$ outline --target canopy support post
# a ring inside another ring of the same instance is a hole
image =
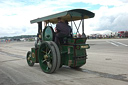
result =
[[[82,38],[86,38],[86,36],[84,32],[84,19],[82,19]]]
[[[71,35],[73,38],[73,24],[72,21],[73,23],[72,17],[71,15],[71,28],[72,30]]]
[[[41,40],[43,39],[41,39],[42,27],[42,22],[38,22],[38,32],[37,37]]]

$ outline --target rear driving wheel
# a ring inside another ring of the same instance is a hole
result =
[[[53,43],[50,42],[52,41],[44,41],[41,45],[39,51],[39,61],[41,69],[46,73],[52,73],[57,70],[59,62],[58,64],[58,57],[56,52],[56,48],[55,48]]]

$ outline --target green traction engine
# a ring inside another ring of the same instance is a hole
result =
[[[44,17],[35,19],[30,21],[32,23],[37,23],[38,25],[37,42],[36,40],[35,47],[30,49],[32,50],[27,52],[27,62],[29,66],[33,66],[35,62],[36,63],[39,63],[41,68],[43,72],[48,73],[52,73],[56,71],[57,70],[63,66],[61,65],[65,65],[75,69],[80,67],[84,65],[86,63],[87,55],[86,49],[88,49],[90,48],[89,44],[86,44],[86,40],[87,40],[86,36],[84,33],[84,19],[93,18],[95,14],[87,10],[83,9],[72,9],[74,10],[70,10],[59,13]],[[59,42],[61,44],[57,45],[54,41],[55,37],[55,33],[52,27],[52,24],[56,24],[57,22],[57,18],[60,17],[64,20],[66,20],[69,22],[71,22],[71,25],[72,31],[76,31],[75,35],[76,34],[77,36],[79,33],[79,28],[82,23],[82,35],[78,37],[73,35],[74,33],[71,33],[71,36],[61,38]],[[76,21],[79,20],[80,22],[78,28],[76,25],[75,21]],[[44,28],[42,31],[42,22],[44,22]],[[74,29],[73,25],[74,25],[76,29]]]

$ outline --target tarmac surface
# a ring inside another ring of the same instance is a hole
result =
[[[93,39],[91,40],[87,40],[87,43],[90,44],[91,49],[87,49],[88,56],[87,63],[79,69],[77,70],[72,69],[66,66],[64,66],[61,68],[56,72],[52,74],[47,74],[42,71],[39,65],[40,64],[36,64],[32,67],[30,67],[27,65],[26,58],[26,54],[29,50],[30,52],[31,47],[34,47],[34,42],[16,42],[4,43],[0,43],[0,85],[128,85],[128,39]]]

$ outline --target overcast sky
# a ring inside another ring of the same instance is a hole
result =
[[[89,10],[95,13],[95,17],[94,18],[85,20],[85,33],[87,34],[91,34],[97,32],[104,33],[102,32],[111,31],[115,31],[113,32],[122,31],[128,31],[128,0],[0,0],[0,37],[7,36],[27,35],[36,35],[37,33],[37,24],[30,24],[30,20],[45,16],[53,14],[59,12],[67,10],[80,8]]]

